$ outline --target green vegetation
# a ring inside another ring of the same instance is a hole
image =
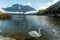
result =
[[[52,6],[49,7],[49,8],[41,10],[38,12],[38,15],[47,15],[45,14],[57,15],[59,12],[60,14],[60,7]]]
[[[7,14],[0,14],[0,20],[6,20],[11,19],[11,16]]]
[[[46,10],[44,8],[43,10],[39,10],[38,15],[42,15],[46,14]]]

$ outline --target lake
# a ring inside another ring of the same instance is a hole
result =
[[[21,15],[12,15],[12,18],[9,20],[0,20],[0,31],[2,34],[13,33],[14,32],[15,33],[19,33],[19,35],[23,36],[20,34],[25,34],[26,32],[26,34],[30,31],[34,30],[38,31],[39,27],[41,27],[41,33],[43,36],[44,37],[48,38],[50,40],[60,40],[60,17],[54,17],[44,16],[30,15],[26,15],[25,17]],[[24,18],[23,19],[23,17],[24,17]]]

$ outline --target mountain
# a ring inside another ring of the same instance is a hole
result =
[[[10,6],[12,7],[2,8],[7,11],[18,12],[24,12],[36,10],[36,9],[33,8],[27,5],[25,6],[17,4],[13,4],[15,5]]]
[[[60,1],[58,1],[58,2],[51,6],[46,9],[47,11],[55,13],[60,13]]]
[[[41,14],[44,15],[42,14],[47,15],[45,14],[50,15],[60,15],[60,1],[57,2],[46,9],[42,10],[40,10],[38,14]]]

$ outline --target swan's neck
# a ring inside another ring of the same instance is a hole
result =
[[[39,35],[41,35],[40,31],[41,29],[40,27],[39,29],[38,32],[39,30]]]

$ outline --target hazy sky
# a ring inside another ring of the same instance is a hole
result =
[[[0,0],[0,8],[3,8],[11,6],[14,4],[17,4],[28,5],[36,9],[44,9],[53,4],[57,2],[59,0]]]

